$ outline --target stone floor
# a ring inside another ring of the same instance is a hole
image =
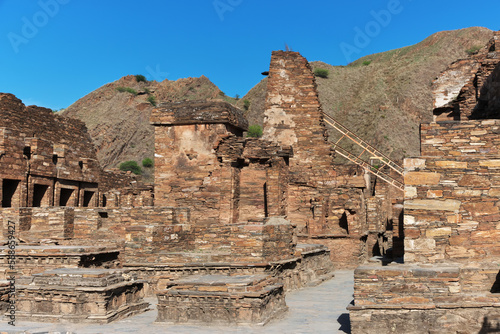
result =
[[[28,333],[32,334],[53,333],[74,333],[78,334],[113,333],[162,333],[169,332],[182,334],[207,333],[236,333],[240,334],[273,333],[350,333],[349,317],[346,308],[352,300],[353,288],[353,270],[336,271],[334,278],[317,286],[287,293],[286,302],[290,311],[281,319],[275,320],[264,326],[229,326],[225,327],[219,326],[206,327],[201,326],[155,324],[156,314],[156,298],[147,299],[152,305],[152,310],[135,316],[108,324],[102,325],[56,324],[47,324],[27,322],[17,322],[15,327],[10,326],[4,321],[0,322],[0,333]]]

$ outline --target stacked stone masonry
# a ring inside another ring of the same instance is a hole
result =
[[[122,271],[106,269],[69,269],[62,268],[19,279],[16,288],[17,307],[16,318],[32,321],[51,322],[58,321],[84,323],[88,322],[105,323],[146,311],[150,305],[143,300],[144,294],[144,281],[131,279],[126,271]]]
[[[263,323],[285,311],[284,292],[328,279],[332,275],[333,261],[340,267],[353,267],[375,255],[402,256],[402,207],[399,195],[387,185],[369,177],[358,166],[334,164],[313,75],[307,60],[295,52],[274,52],[272,56],[266,106],[264,139],[244,138],[248,125],[242,111],[223,101],[187,101],[161,104],[152,112],[151,123],[155,128],[155,184],[146,186],[130,173],[101,169],[84,123],[55,115],[48,109],[25,106],[11,94],[0,94],[0,123],[1,239],[4,245],[14,237],[16,245],[16,271],[21,275],[17,298],[20,305],[20,317],[52,321],[109,321],[145,310],[141,295],[158,293],[162,311],[158,321],[208,321],[195,309],[218,313],[220,322]],[[9,249],[5,246],[0,251],[0,279],[11,275]],[[204,281],[217,277],[216,291],[203,290]],[[234,281],[245,282],[245,291],[235,291]],[[69,276],[81,278],[78,284],[68,283]],[[184,313],[175,311],[182,304],[187,308]],[[207,303],[200,303],[200,291]],[[75,297],[81,295],[85,297],[77,303]]]
[[[355,272],[354,305],[350,307],[352,333],[482,333],[497,332],[499,327],[500,250],[498,243],[500,224],[500,151],[500,121],[486,118],[498,118],[498,63],[496,50],[499,34],[495,33],[494,37],[484,49],[469,59],[452,64],[435,82],[435,123],[421,125],[421,156],[404,160],[405,174],[404,224],[402,232],[404,239],[404,265],[394,263],[382,268],[366,266],[359,267]]]
[[[195,276],[177,281],[169,285],[167,289],[158,293],[158,315],[157,322],[181,323],[192,323],[255,324],[264,325],[271,319],[279,316],[287,311],[284,298],[283,285],[270,281],[267,275],[224,276],[220,275],[206,275],[204,276]]]

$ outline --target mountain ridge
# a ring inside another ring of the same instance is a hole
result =
[[[432,120],[432,96],[431,83],[452,62],[468,56],[467,51],[475,46],[484,46],[493,35],[491,30],[479,27],[439,32],[416,44],[363,57],[345,66],[333,66],[320,61],[310,62],[312,69],[323,68],[330,70],[328,78],[316,78],[317,87],[323,110],[365,140],[396,160],[419,154],[419,123]],[[241,108],[251,124],[262,124],[264,109],[267,78],[263,78],[241,99],[230,98],[205,76],[160,82],[152,81],[139,81],[133,74],[101,87],[78,100],[64,111],[64,115],[79,119],[85,122],[93,139],[101,165],[105,167],[116,167],[122,162],[129,160],[139,161],[154,155],[154,129],[149,124],[149,116],[153,107],[152,102],[203,99],[223,99]],[[339,137],[335,132],[329,131],[331,141]],[[348,144],[346,148],[356,153],[357,148]],[[133,89],[132,93],[122,89]]]

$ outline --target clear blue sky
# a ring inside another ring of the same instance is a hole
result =
[[[263,78],[260,72],[268,70],[271,50],[285,49],[285,43],[311,61],[320,60],[333,65],[343,65],[362,56],[414,44],[439,31],[481,26],[494,30],[500,29],[500,4],[499,0],[474,2],[458,0],[351,0],[162,0],[0,0],[0,92],[13,93],[27,104],[35,104],[55,109],[64,108],[95,89],[128,74],[143,74],[150,80],[175,79],[205,75],[229,96],[243,95]],[[359,36],[359,31],[366,35],[364,39]]]

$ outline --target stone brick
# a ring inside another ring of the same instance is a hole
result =
[[[439,198],[443,197],[443,191],[441,190],[428,190],[427,193],[427,197],[430,198]]]
[[[410,171],[425,169],[426,165],[426,161],[425,159],[411,158],[405,158],[404,161],[404,166],[405,170]]]
[[[470,203],[464,204],[464,209],[468,211],[474,216],[479,216],[495,214],[499,212],[499,210],[497,206],[495,206],[495,203],[491,202],[482,202],[478,203]]]
[[[467,174],[462,177],[458,183],[459,186],[465,187],[484,188],[489,187],[491,186],[491,182],[487,177]]]
[[[441,168],[458,169],[462,169],[467,168],[467,162],[453,161],[436,161],[436,166]]]
[[[448,237],[451,235],[452,231],[451,227],[441,227],[443,228],[428,229],[426,232],[426,236],[431,238]]]
[[[418,210],[445,211],[458,211],[460,207],[461,201],[448,199],[444,200],[433,200],[415,199],[411,200],[405,201],[405,208],[408,209]]]
[[[439,182],[441,178],[441,174],[437,173],[425,172],[406,172],[404,178],[405,185],[421,185],[423,184],[428,185],[434,185],[439,184]]]

